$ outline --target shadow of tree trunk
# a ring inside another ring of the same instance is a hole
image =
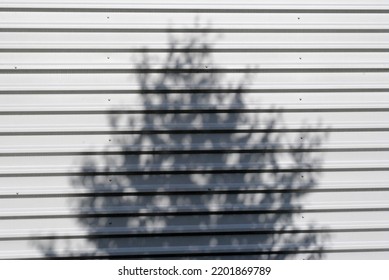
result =
[[[180,39],[173,32],[170,36],[170,48],[162,64],[155,64],[154,56],[162,54],[150,52],[146,48],[135,58],[137,62],[134,72],[137,76],[139,90],[130,93],[122,105],[114,106],[108,115],[112,132],[105,150],[82,158],[82,175],[72,178],[72,186],[89,190],[84,196],[69,199],[69,206],[75,210],[79,225],[85,230],[89,246],[77,246],[77,238],[69,239],[64,248],[69,250],[64,257],[75,258],[241,258],[276,259],[298,258],[298,254],[305,253],[308,259],[321,259],[322,242],[326,237],[312,223],[304,223],[304,214],[300,212],[305,198],[315,186],[319,178],[320,156],[312,151],[320,146],[325,136],[320,133],[309,133],[309,126],[302,124],[292,129],[285,124],[282,107],[268,107],[259,105],[260,91],[247,87],[252,81],[261,79],[260,74],[249,74],[247,69],[236,69],[214,64],[212,60],[212,40],[203,34],[194,34]],[[38,244],[48,258],[57,258],[57,244],[54,239],[51,243]]]

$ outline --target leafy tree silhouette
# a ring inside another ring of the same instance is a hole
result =
[[[90,258],[241,258],[278,259],[295,258],[298,252],[305,252],[308,258],[319,259],[322,255],[322,240],[327,237],[316,232],[309,223],[301,230],[296,223],[297,218],[303,221],[300,199],[317,184],[320,159],[311,151],[320,146],[325,135],[308,133],[309,127],[302,125],[303,129],[292,131],[283,126],[282,108],[261,107],[257,104],[247,104],[246,95],[258,94],[261,90],[245,89],[246,85],[254,78],[259,79],[260,75],[250,74],[253,70],[216,69],[212,60],[212,44],[206,34],[194,33],[181,39],[174,33],[169,33],[170,46],[164,63],[158,67],[155,62],[153,50],[145,48],[137,59],[136,72],[140,90],[131,92],[135,105],[113,107],[109,115],[112,133],[105,151],[92,156],[85,156],[82,161],[82,176],[72,177],[74,188],[85,188],[91,191],[78,199],[69,198],[69,205],[77,211],[78,222],[87,232],[91,249],[78,248],[70,237],[65,248],[70,250],[64,255],[59,256],[56,241],[38,244],[48,258],[64,257],[75,258],[85,257]],[[241,81],[233,83],[228,80],[228,72],[234,73],[243,72]]]

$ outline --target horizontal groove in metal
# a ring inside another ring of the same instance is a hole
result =
[[[175,257],[206,256],[215,257],[219,256],[236,254],[240,255],[249,254],[256,254],[266,259],[263,255],[274,254],[280,255],[285,254],[294,254],[310,252],[334,253],[361,252],[389,252],[389,246],[387,242],[361,242],[357,243],[349,242],[333,244],[319,250],[315,248],[307,248],[301,249],[295,244],[284,244],[276,246],[264,245],[221,245],[213,247],[212,246],[190,247],[172,247],[167,251],[158,247],[150,248],[146,251],[135,248],[105,248],[96,252],[95,249],[83,250],[71,249],[73,250],[58,250],[57,255],[52,253],[47,255],[46,258],[67,258],[73,259],[92,258],[100,258],[121,257],[129,258],[156,257],[171,256]],[[1,253],[0,258],[4,259],[36,259],[45,258],[41,256],[39,252],[30,250],[23,251],[6,251]]]
[[[110,133],[114,134],[141,133],[161,133],[165,132],[180,133],[199,133],[222,132],[278,132],[290,132],[329,131],[388,131],[389,127],[387,122],[345,122],[341,123],[332,123],[331,126],[325,127],[303,126],[299,123],[290,123],[285,127],[268,127],[265,125],[245,125],[241,124],[237,125],[233,123],[229,124],[209,124],[198,127],[187,124],[176,125],[172,124],[166,124],[163,126],[144,125],[128,127],[129,126],[118,126],[114,128],[106,126],[43,126],[37,127],[29,126],[25,127],[7,126],[0,127],[0,135],[33,135],[56,134],[60,135],[83,134],[106,134]]]
[[[254,152],[279,152],[302,151],[352,151],[385,150],[389,149],[389,142],[369,142],[356,141],[352,142],[337,142],[329,144],[317,144],[311,147],[300,146],[295,142],[290,142],[266,144],[240,144],[214,144],[210,146],[205,144],[198,144],[194,143],[190,145],[186,145],[174,144],[170,145],[166,144],[159,144],[151,146],[131,144],[111,145],[90,145],[78,146],[74,145],[64,146],[52,146],[48,145],[42,146],[9,146],[6,148],[0,148],[0,156],[30,156],[42,154],[49,155],[104,154],[118,154],[122,153],[126,154],[131,153],[135,154],[150,153],[197,153],[202,152],[202,153],[235,152],[241,153]]]
[[[0,176],[57,176],[66,175],[71,176],[104,175],[124,175],[147,174],[194,174],[198,173],[203,174],[226,173],[260,173],[264,172],[268,173],[291,172],[328,172],[351,171],[389,171],[389,161],[379,161],[375,162],[340,162],[328,164],[320,166],[312,166],[308,163],[304,163],[295,165],[291,164],[279,163],[276,169],[273,165],[240,164],[235,166],[226,166],[222,164],[208,164],[202,163],[201,166],[197,165],[179,165],[168,167],[157,165],[151,165],[146,167],[126,166],[116,167],[94,166],[91,170],[83,166],[74,166],[65,168],[48,166],[33,167],[23,166],[4,168],[0,168]]]
[[[92,90],[78,89],[54,89],[50,90],[46,89],[18,90],[8,90],[0,89],[0,95],[10,96],[23,95],[57,95],[61,94],[72,95],[89,95],[96,94],[94,95],[115,94],[129,94],[140,93],[145,94],[158,93],[163,94],[172,93],[189,94],[194,93],[198,94],[203,93],[231,93],[236,92],[236,89],[223,88],[205,89],[172,89],[167,89],[102,89],[104,90],[96,89]],[[265,94],[284,93],[367,93],[384,93],[389,92],[389,85],[385,86],[379,87],[341,87],[330,87],[314,88],[310,87],[298,88],[272,88],[242,89],[238,92],[245,93],[261,93]]]
[[[309,80],[321,84],[334,83],[336,84],[343,79],[345,83],[351,83],[351,79],[359,79],[361,84],[365,83],[368,84],[373,82],[380,83],[385,83],[388,75],[387,71],[379,73],[369,73],[369,69],[360,73],[347,70],[346,73],[316,73],[315,69],[307,73],[298,73],[302,71],[298,69],[294,71],[292,70],[285,73],[265,73],[259,73],[257,79],[252,81],[248,80],[240,83],[240,87],[249,86],[252,84],[275,84],[275,80],[278,76],[281,84],[295,84],[295,80],[300,80],[304,83]],[[81,73],[78,75],[63,75],[61,78],[54,69],[51,73],[43,73],[50,77],[50,82],[47,83],[49,86],[57,82],[61,85],[89,85],[97,76],[101,81],[95,85],[125,85],[126,81],[130,85],[136,85],[142,74],[148,74],[150,83],[161,77],[161,75],[172,75],[177,73],[177,70],[157,71],[138,71],[138,73],[132,71],[117,73],[110,75],[103,73]],[[6,86],[10,85],[17,78],[22,85],[31,85],[31,86],[43,84],[44,77],[38,71],[33,77],[33,73],[20,73],[19,75],[17,70],[0,77],[3,85]],[[222,76],[231,80],[229,88],[233,89],[238,87],[240,79],[247,76],[247,72],[259,70],[244,70],[240,71],[231,71],[225,72]],[[207,74],[208,70],[199,70],[183,70],[181,75],[188,74],[192,74],[194,79],[201,78],[201,75]],[[167,81],[165,86],[171,86],[184,87],[185,84],[190,88],[196,87],[196,82],[177,81],[175,85],[171,81]],[[216,81],[208,86],[212,88],[218,86],[222,87],[229,84]],[[199,88],[206,88],[207,84],[197,86]],[[211,75],[213,70],[209,70]],[[213,73],[217,74],[217,69]],[[149,88],[146,84],[145,89]],[[78,74],[76,70],[74,74]]]
[[[80,230],[61,228],[49,231],[36,230],[0,231],[0,241],[8,240],[35,239],[74,238],[84,238],[89,236],[98,237],[123,236],[123,237],[140,236],[146,235],[150,236],[177,235],[192,235],[215,234],[231,234],[254,233],[259,234],[263,233],[314,232],[326,232],[369,231],[389,231],[389,224],[385,223],[375,223],[370,221],[362,223],[353,223],[337,224],[325,223],[313,226],[307,223],[283,225],[263,224],[258,225],[250,224],[211,225],[181,226],[170,226],[163,228],[151,228],[145,227],[131,228],[127,227],[119,228],[115,227],[107,228],[97,228],[92,231]]]
[[[203,48],[197,48],[189,49],[184,46],[181,48],[177,48],[171,49],[167,47],[143,49],[139,46],[116,48],[110,46],[101,48],[88,46],[62,48],[63,44],[49,47],[41,46],[34,47],[36,46],[30,45],[20,48],[20,46],[16,47],[5,46],[5,47],[0,46],[0,53],[104,53],[108,52],[113,53],[126,53],[139,52],[150,53],[173,52],[193,53],[200,52],[206,52],[207,50]],[[290,48],[281,47],[275,48],[268,48],[257,46],[253,46],[249,49],[243,45],[235,48],[226,48],[221,47],[215,50],[215,48],[208,50],[213,53],[239,53],[243,52],[252,53],[304,53],[308,52],[313,53],[389,53],[389,47],[385,45],[381,46],[369,46],[356,48],[344,46],[339,47],[335,46],[330,46],[326,48],[315,47],[311,48],[306,48],[297,46]]]
[[[95,22],[71,22],[69,19],[69,22],[29,22],[21,23],[0,21],[0,28],[1,32],[37,32],[51,32],[57,30],[60,32],[69,32],[65,30],[73,30],[76,32],[103,32],[111,30],[114,32],[180,32],[179,30],[194,32],[235,32],[240,29],[243,32],[282,32],[282,30],[301,30],[301,32],[308,31],[326,32],[326,30],[333,30],[357,32],[358,29],[361,32],[371,31],[373,32],[381,30],[385,32],[387,25],[386,23],[367,23],[362,25],[359,23],[315,23],[309,22],[267,23],[218,23],[210,25],[200,24],[196,26],[190,23],[184,23],[176,22],[171,24],[167,24],[162,22],[137,24],[138,23],[112,23],[99,21]],[[47,23],[51,23],[49,28],[47,28]]]
[[[7,219],[16,218],[21,219],[32,218],[67,217],[90,216],[115,216],[126,215],[130,216],[155,215],[165,215],[169,214],[180,215],[196,214],[233,213],[249,213],[254,212],[266,213],[289,212],[345,212],[368,211],[388,211],[389,204],[381,201],[373,202],[364,202],[346,203],[305,203],[302,205],[298,203],[287,205],[280,203],[253,205],[223,204],[203,205],[173,206],[156,206],[152,205],[147,207],[127,206],[123,206],[100,208],[84,208],[80,207],[74,208],[69,207],[63,208],[56,207],[46,208],[8,209],[3,209],[0,215],[0,219]]]
[[[291,104],[284,103],[274,104],[267,104],[263,103],[259,104],[237,105],[232,104],[230,105],[194,105],[179,104],[174,106],[165,104],[149,106],[133,105],[120,105],[116,106],[96,104],[91,104],[87,107],[79,106],[68,106],[48,105],[43,106],[39,104],[31,104],[31,106],[15,106],[9,105],[0,107],[0,115],[5,114],[64,114],[68,113],[79,114],[99,114],[120,113],[163,112],[190,112],[194,113],[211,111],[209,112],[285,112],[314,111],[336,111],[340,112],[344,111],[348,112],[353,111],[389,111],[389,103],[351,103],[337,104],[303,103],[297,103]]]
[[[301,70],[312,71],[316,70],[327,71],[335,70],[344,71],[360,71],[365,70],[366,72],[374,70],[387,70],[389,66],[389,60],[385,63],[364,63],[360,62],[348,63],[298,63],[300,64],[292,63],[261,63],[257,65],[251,65],[240,63],[208,63],[187,65],[161,64],[155,64],[147,65],[147,68],[141,65],[136,65],[128,63],[114,63],[108,62],[104,64],[81,63],[77,64],[39,63],[28,64],[14,63],[0,63],[0,69],[6,73],[5,70],[14,70],[14,74],[24,70],[39,71],[43,73],[47,71],[67,71],[70,73],[73,71],[82,71],[86,72],[91,71],[122,71],[125,73],[138,72],[142,72],[164,71],[169,72],[202,71],[215,71],[219,72],[228,71],[251,71],[255,72],[268,71],[294,71]]]
[[[51,94],[55,92],[58,93],[90,93],[103,92],[120,93],[143,92],[147,93],[155,92],[159,93],[170,92],[190,93],[191,91],[202,92],[237,92],[236,88],[232,87],[228,84],[223,84],[211,86],[201,86],[187,85],[186,87],[173,85],[167,89],[143,89],[136,85],[123,84],[119,85],[115,84],[109,85],[102,84],[98,86],[94,84],[90,84],[70,85],[66,84],[58,85],[26,85],[22,86],[18,85],[10,86],[0,86],[0,94],[5,94],[16,93],[14,94],[27,93],[42,94],[47,93]],[[313,83],[296,83],[294,84],[266,83],[260,84],[249,84],[245,85],[241,92],[253,92],[257,91],[268,92],[306,92],[310,91],[315,92],[334,92],[338,91],[357,92],[363,92],[376,91],[385,92],[389,91],[389,84],[373,83],[356,83],[352,84],[336,83],[325,84]]]
[[[85,3],[65,2],[60,3],[46,2],[3,2],[0,6],[0,11],[25,11],[30,12],[43,11],[62,12],[60,11],[71,12],[83,11],[94,12],[163,12],[172,12],[183,13],[187,12],[224,13],[254,13],[265,12],[288,13],[300,12],[313,13],[333,13],[337,12],[350,13],[387,13],[389,9],[389,5],[383,5],[382,2],[364,4],[334,3],[326,4],[319,3],[301,4],[280,3],[270,4],[265,4],[249,2],[247,3],[240,3],[222,2],[218,4],[200,3],[157,3],[130,3],[117,2],[109,3],[105,2]]]
[[[232,193],[236,192],[247,193],[267,193],[320,192],[355,192],[388,191],[389,187],[385,181],[372,181],[368,183],[362,183],[358,181],[342,182],[333,181],[312,188],[303,184],[299,184],[290,187],[280,186],[269,186],[272,182],[252,183],[223,183],[225,184],[210,183],[204,186],[200,186],[193,184],[170,184],[162,183],[158,186],[154,185],[148,185],[144,184],[135,186],[123,186],[120,190],[114,189],[108,183],[97,188],[93,189],[81,186],[76,188],[72,187],[61,186],[33,187],[32,186],[26,187],[14,186],[16,187],[4,187],[0,188],[0,198],[5,198],[10,197],[15,198],[32,197],[43,196],[41,197],[59,196],[63,197],[67,196],[98,195],[108,194],[117,195],[156,194],[193,193]]]
[[[0,45],[0,50],[8,50],[8,52],[17,52],[20,50],[44,50],[53,51],[57,50],[70,51],[95,50],[101,52],[129,52],[133,51],[144,52],[171,52],[175,51],[198,52],[215,52],[219,51],[228,52],[240,52],[245,51],[262,52],[275,52],[312,51],[325,52],[326,50],[344,52],[353,51],[357,52],[362,51],[366,52],[383,51],[388,51],[389,45],[387,42],[372,42],[366,43],[356,42],[352,43],[338,42],[321,43],[309,42],[303,43],[285,42],[285,44],[280,44],[264,42],[256,42],[238,43],[234,42],[224,43],[213,43],[209,45],[197,45],[189,46],[187,43],[179,42],[173,45],[167,43],[147,42],[147,47],[145,47],[146,42],[143,44],[116,42],[102,42],[97,45],[92,43],[80,42],[76,43],[68,42],[55,43],[51,42],[43,43],[39,41],[33,42],[6,42],[2,41]]]
[[[105,73],[109,74],[122,73],[178,73],[176,72],[185,73],[257,73],[334,73],[353,73],[384,72],[389,72],[389,68],[380,67],[376,68],[300,68],[278,69],[250,68],[243,69],[239,68],[222,69],[214,68],[209,68],[206,66],[202,68],[188,69],[122,69],[109,69],[104,68],[96,69],[23,69],[13,66],[13,68],[4,69],[0,69],[0,74],[50,74],[57,73],[78,74]]]
[[[4,27],[0,24],[0,32],[18,32],[55,33],[186,33],[197,33],[195,32],[204,33],[370,33],[368,34],[377,33],[389,33],[389,29],[384,28],[381,26],[368,26],[364,25],[360,26],[337,26],[337,28],[330,26],[325,26],[325,28],[321,28],[317,26],[309,26],[295,27],[291,24],[289,28],[285,27],[273,28],[243,27],[227,28],[229,27],[196,28],[160,28],[156,27],[150,28],[109,27],[100,28],[98,27],[61,27],[57,28],[51,27],[52,28],[32,27]]]

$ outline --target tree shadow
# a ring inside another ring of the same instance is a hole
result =
[[[289,259],[304,253],[304,258],[318,259],[322,257],[323,241],[329,237],[310,223],[304,223],[302,208],[304,199],[317,184],[321,162],[320,156],[312,152],[319,147],[326,136],[321,133],[309,133],[309,125],[301,124],[293,130],[285,124],[282,107],[268,107],[249,101],[248,96],[260,95],[260,91],[246,86],[261,76],[245,69],[216,68],[212,60],[212,41],[207,34],[195,33],[180,39],[175,33],[169,33],[170,45],[163,64],[155,64],[154,55],[161,55],[146,48],[136,58],[136,66],[132,74],[137,75],[139,90],[128,93],[132,104],[113,106],[108,115],[112,133],[104,150],[82,157],[80,175],[71,177],[73,188],[86,190],[85,194],[69,198],[69,207],[75,211],[74,216],[86,235],[67,238],[59,247],[58,240],[37,243],[47,258],[204,258],[215,259],[228,258]]]

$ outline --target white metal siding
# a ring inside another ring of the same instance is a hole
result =
[[[80,1],[8,1],[0,0],[0,258],[228,258],[285,259],[388,259],[389,252],[389,1],[325,1],[321,0],[281,1],[191,1],[104,1],[100,0]]]

